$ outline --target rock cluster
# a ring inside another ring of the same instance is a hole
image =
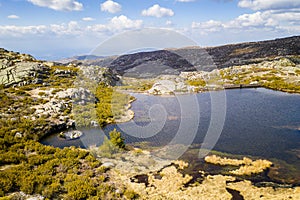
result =
[[[110,168],[112,164],[116,170],[121,171],[125,173],[130,176],[133,176],[139,174],[146,174],[151,172],[152,171],[156,171],[171,163],[171,161],[166,159],[162,159],[158,157],[151,155],[150,156],[150,152],[136,149],[133,151],[125,152],[118,154],[114,154],[114,157],[112,158],[99,157],[102,163],[111,163]],[[97,150],[97,148],[92,148],[91,150],[97,155],[98,155]]]
[[[79,68],[82,73],[83,74],[79,75],[76,81],[76,82],[81,83],[87,80],[92,81],[98,84],[100,82],[105,84],[106,85],[114,86],[117,85],[120,80],[120,79],[111,69],[103,67],[92,65],[88,66],[79,66]]]
[[[152,87],[147,91],[149,94],[160,95],[167,95],[184,92],[191,92],[193,87],[192,86],[188,86],[185,82],[185,81],[186,80],[179,76],[169,75],[162,75],[155,79],[155,82]]]
[[[84,105],[89,102],[94,102],[96,101],[95,97],[89,90],[85,88],[80,87],[78,88],[69,88],[65,90],[57,92],[56,94],[56,98],[59,99],[68,99],[72,100],[73,103],[81,105]]]

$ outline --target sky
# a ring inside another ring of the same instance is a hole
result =
[[[300,35],[300,0],[295,0],[0,0],[0,47],[13,51],[30,54],[39,59],[54,60],[79,55],[89,54],[100,45],[108,41],[130,31],[158,29],[176,33],[170,34],[167,38],[174,37],[169,41],[176,41],[181,40],[176,35],[191,41],[200,46],[214,46],[232,43],[266,40],[291,36]],[[160,44],[164,44],[166,38],[152,37]],[[115,52],[107,50],[106,55],[114,54]],[[150,38],[149,30],[145,37]],[[133,33],[132,38],[139,38]],[[114,48],[119,48],[115,41]],[[138,43],[137,39],[129,41]],[[192,45],[188,41],[185,46]],[[168,46],[171,42],[165,42]],[[124,42],[118,40],[119,44]],[[156,30],[156,34],[161,33]],[[174,45],[169,47],[178,47]]]

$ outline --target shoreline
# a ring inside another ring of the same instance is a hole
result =
[[[118,90],[120,91],[129,94],[135,93],[137,94],[141,94],[149,96],[168,97],[173,97],[177,95],[191,95],[204,93],[209,92],[214,92],[230,90],[236,90],[241,89],[239,90],[246,89],[257,89],[262,88],[268,90],[290,94],[300,95],[300,91],[288,91],[284,89],[281,90],[263,86],[264,85],[255,85],[253,86],[249,84],[237,84],[235,85],[223,87],[220,87],[208,90],[193,92],[175,92],[171,94],[152,94],[146,91],[142,91],[136,90],[138,91],[132,90]],[[139,99],[135,99],[133,102],[137,100]]]
[[[152,153],[148,151],[135,148],[132,150],[121,154],[117,154],[112,158],[98,158],[101,162],[108,163],[112,163],[113,167],[110,167],[109,172],[115,182],[122,182],[139,194],[141,198],[152,199],[159,196],[174,199],[180,199],[183,197],[188,197],[188,199],[199,199],[199,192],[201,192],[201,196],[210,199],[214,194],[214,198],[232,199],[233,194],[227,189],[237,191],[244,199],[254,198],[262,196],[274,198],[288,198],[297,199],[300,194],[300,189],[299,185],[295,185],[279,184],[275,182],[261,182],[258,184],[253,181],[246,178],[234,175],[218,174],[212,174],[207,171],[197,171],[197,175],[186,170],[191,164],[181,160],[171,160],[158,158]],[[243,162],[249,162],[245,158]],[[153,164],[149,165],[150,159]],[[250,161],[254,163],[257,161]],[[232,161],[235,162],[234,158]]]
[[[129,116],[128,118],[124,118],[122,122],[118,122],[112,124],[115,124],[124,123],[133,119],[134,117],[134,112],[131,110],[129,109],[133,106],[131,104],[135,101],[139,99],[137,98],[130,100],[126,107],[128,110],[127,115],[125,116]],[[164,97],[164,96],[159,95],[159,96]],[[147,95],[151,95],[152,96],[151,94],[147,94]],[[142,149],[144,149],[143,146]],[[238,87],[237,89],[239,89]],[[267,88],[266,90],[268,90]],[[189,92],[188,94],[190,94]],[[154,94],[153,96],[155,96]],[[110,125],[109,123],[108,125]],[[131,115],[128,115],[129,114]]]

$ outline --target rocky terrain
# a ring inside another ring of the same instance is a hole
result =
[[[183,161],[163,159],[152,154],[150,152],[139,149],[134,150],[120,154],[116,154],[111,158],[104,158],[100,156],[99,158],[104,164],[102,165],[108,168],[112,178],[116,182],[121,182],[136,192],[141,199],[197,199],[221,199],[257,199],[261,198],[268,199],[296,199],[300,198],[300,187],[295,187],[285,188],[275,184],[265,187],[260,187],[256,186],[250,181],[239,178],[240,175],[248,175],[261,173],[268,170],[272,163],[266,160],[253,160],[246,158],[241,160],[235,159],[224,158],[213,155],[207,156],[205,159],[206,162],[213,163],[217,165],[231,165],[240,166],[240,168],[232,172],[232,175],[211,175],[204,171],[199,171],[197,177],[203,181],[195,181],[192,176],[184,171],[190,165]]]
[[[49,63],[44,62],[44,63],[40,62],[36,60],[30,55],[17,53],[5,50],[6,49],[0,48],[0,84],[8,86],[15,84],[24,85],[32,83],[37,84],[42,83],[42,79],[46,78],[49,74]]]
[[[232,66],[227,68],[221,69],[217,69],[210,72],[201,71],[193,72],[182,72],[179,76],[186,80],[187,80],[188,84],[192,85],[194,91],[203,91],[207,90],[216,89],[247,87],[258,87],[260,86],[272,89],[277,90],[294,93],[300,93],[300,65],[297,61],[300,57],[298,56],[277,57],[272,60],[268,61],[263,61],[258,63],[238,66]]]
[[[158,75],[167,74],[177,75],[184,71],[211,71],[215,69],[220,69],[238,65],[245,65],[257,63],[278,57],[282,57],[296,55],[300,55],[300,36],[295,36],[293,37],[278,39],[268,41],[254,42],[235,44],[213,47],[202,48],[198,47],[190,47],[178,49],[171,49],[149,52],[143,52],[107,58],[92,60],[80,60],[80,62],[89,65],[97,65],[109,68],[123,75],[140,78],[152,78]],[[295,61],[299,64],[299,58]]]
[[[1,99],[0,114],[0,197],[11,193],[24,198],[35,194],[36,198],[66,197],[66,199],[83,199],[97,195],[102,198],[131,199],[139,197],[143,199],[232,199],[236,198],[253,199],[261,198],[270,199],[300,199],[299,187],[259,187],[241,177],[266,172],[272,165],[271,161],[244,159],[240,160],[210,156],[205,161],[220,166],[234,166],[226,175],[214,175],[201,171],[197,175],[202,181],[195,181],[192,175],[183,171],[190,165],[182,161],[167,160],[140,149],[132,149],[113,155],[109,151],[106,157],[102,154],[107,150],[116,149],[110,145],[93,149],[87,151],[75,148],[66,148],[62,150],[44,146],[37,142],[47,134],[64,132],[61,135],[68,139],[80,137],[81,133],[67,130],[76,128],[76,126],[103,126],[109,123],[128,121],[134,117],[134,113],[130,110],[130,104],[134,99],[122,92],[126,90],[158,95],[167,95],[179,93],[199,92],[248,85],[260,86],[288,92],[300,92],[300,67],[299,36],[269,41],[220,46],[222,47],[173,49],[124,55],[117,57],[90,59],[86,57],[65,64],[36,60],[32,56],[0,49],[0,95]]]
[[[22,109],[23,114],[22,119],[33,120],[33,121],[40,120],[44,121],[46,125],[40,127],[44,135],[55,132],[63,131],[76,126],[76,119],[82,112],[83,107],[99,101],[92,90],[101,82],[106,87],[110,87],[118,84],[119,78],[110,69],[97,66],[85,66],[72,64],[64,65],[57,63],[42,61],[36,59],[29,55],[0,49],[0,84],[2,88],[3,98],[9,98],[9,102],[14,104],[7,107],[2,105],[0,115],[3,120],[17,119]],[[127,106],[123,108],[125,113],[122,119],[118,119],[119,121],[130,120],[133,116],[132,112],[127,110],[130,108]],[[19,132],[17,126],[14,132],[20,137],[26,133]],[[97,125],[95,117],[90,119],[90,123]]]
[[[158,95],[193,92],[231,88],[262,86],[268,88],[290,92],[300,92],[300,56],[300,36],[291,37],[267,41],[233,44],[215,47],[199,48],[201,47],[190,47],[178,49],[169,49],[157,51],[136,53],[93,60],[91,59],[74,61],[87,65],[97,65],[108,68],[120,75],[123,85],[122,89],[140,91],[144,91],[148,90],[148,93]]]
[[[136,194],[126,189],[122,184],[117,185],[107,179],[108,176],[98,160],[88,151],[74,147],[61,149],[43,145],[39,143],[42,138],[50,134],[55,134],[63,140],[75,139],[85,134],[75,129],[81,126],[100,126],[117,121],[129,120],[134,116],[129,110],[130,96],[113,90],[113,86],[118,84],[119,78],[110,69],[94,66],[85,66],[73,64],[62,65],[62,64],[37,60],[31,56],[1,49],[0,54],[0,143],[0,199],[48,199],[87,199],[91,198],[100,199],[128,199]],[[113,93],[119,101],[112,102]]]
[[[298,61],[300,57],[296,55],[295,56],[277,57],[267,61],[263,61],[253,64],[234,66],[222,69],[215,69],[211,71],[200,71],[182,72],[178,75],[160,75],[152,79],[122,77],[123,86],[119,87],[124,90],[131,90],[157,95],[169,95],[185,93],[202,92],[206,91],[217,90],[252,87],[261,87],[293,93],[300,93],[300,65]]]
[[[267,41],[233,44],[215,47],[210,47],[202,49],[181,49],[175,50],[175,52],[188,60],[196,66],[198,70],[209,71],[214,68],[203,69],[202,61],[198,58],[199,53],[205,56],[207,55],[211,56],[212,61],[218,69],[224,68],[236,65],[243,65],[257,63],[269,58],[292,55],[300,55],[300,46],[299,44],[300,36],[293,37],[271,40]],[[203,50],[208,53],[205,55]],[[194,60],[198,59],[198,61]],[[188,56],[193,55],[195,56]]]

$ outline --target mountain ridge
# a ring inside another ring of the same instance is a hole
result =
[[[107,67],[120,74],[131,77],[136,77],[151,78],[163,74],[168,74],[177,75],[183,71],[193,71],[197,70],[204,71],[211,71],[215,69],[220,69],[230,67],[236,65],[242,65],[255,63],[267,60],[266,59],[284,56],[299,55],[300,53],[300,36],[291,36],[293,37],[280,38],[264,41],[230,44],[212,47],[187,47],[175,49],[167,49],[148,52],[142,52],[92,60],[78,60],[74,62],[79,62],[84,65],[98,65],[103,67]]]

